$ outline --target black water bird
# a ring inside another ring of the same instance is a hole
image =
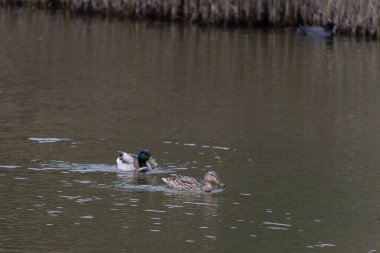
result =
[[[301,35],[313,37],[328,38],[332,38],[336,33],[336,25],[332,22],[330,21],[329,20],[325,26],[326,27],[316,26],[301,26],[297,29],[297,33]]]

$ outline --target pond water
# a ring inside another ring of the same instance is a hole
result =
[[[71,19],[41,11],[0,10],[0,252],[309,252],[380,252],[380,57],[380,43],[340,37],[328,41],[298,37],[293,30],[231,30],[157,23],[81,18]],[[227,186],[212,193],[186,193],[169,190],[160,179],[173,173],[202,177],[207,170],[216,170]],[[137,175],[118,171],[115,162],[118,150],[135,153],[144,148],[149,149],[160,164],[160,168],[148,174]]]

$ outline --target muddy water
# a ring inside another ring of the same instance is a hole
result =
[[[379,194],[380,134],[380,43],[338,37],[331,41],[319,40],[298,37],[291,31],[265,31],[214,29],[205,29],[188,26],[81,18],[69,19],[43,12],[0,10],[0,252],[11,252],[292,252],[373,252],[380,250]],[[160,178],[173,173],[202,177],[207,170],[216,170],[228,187],[209,194],[175,192],[165,187]],[[148,148],[160,164],[160,168],[148,174],[140,175],[118,171],[115,162],[118,149],[136,153],[143,148]]]

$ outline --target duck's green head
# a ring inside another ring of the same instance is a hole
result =
[[[141,150],[138,154],[138,161],[141,162],[146,163],[149,159],[151,157],[151,153],[147,150]]]
[[[137,160],[139,161],[139,166],[141,167],[145,167],[147,162],[149,162],[152,167],[157,167],[157,165],[153,158],[152,159],[152,154],[147,150],[141,150],[137,156]]]

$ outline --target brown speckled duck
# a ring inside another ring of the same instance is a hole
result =
[[[169,187],[179,190],[186,191],[198,191],[211,192],[214,187],[214,185],[225,187],[224,183],[223,182],[219,177],[215,171],[208,171],[205,175],[203,179],[199,179],[192,177],[173,174],[170,178],[162,178],[162,179],[168,186]]]

